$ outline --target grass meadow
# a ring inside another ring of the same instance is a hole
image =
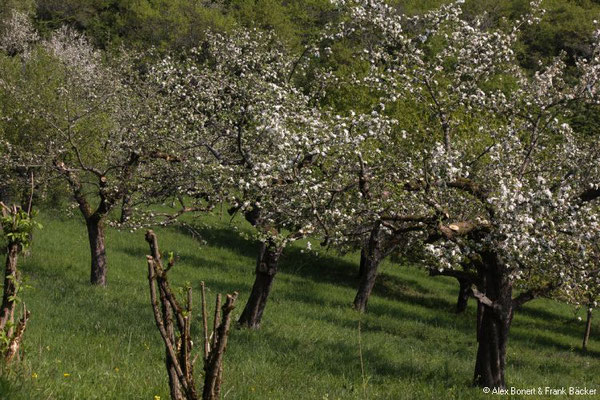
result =
[[[454,279],[429,276],[421,269],[384,262],[366,315],[359,315],[350,308],[357,282],[358,254],[341,257],[331,252],[306,253],[301,242],[286,251],[259,331],[233,329],[225,357],[223,399],[328,399],[493,399],[498,397],[471,386],[476,350],[474,301],[463,315],[453,314],[458,286]],[[54,399],[169,399],[163,344],[155,325],[150,305],[145,256],[149,251],[142,231],[131,232],[108,230],[107,244],[109,268],[107,289],[89,286],[89,254],[85,225],[77,218],[47,212],[39,216],[44,228],[36,233],[30,255],[20,263],[30,287],[22,296],[32,314],[25,337],[23,363],[0,375],[0,400]],[[579,352],[585,321],[579,321],[572,307],[549,300],[534,300],[517,313],[512,327],[508,346],[507,385],[519,388],[544,387],[583,387],[600,389],[600,318],[594,322],[588,353]],[[240,314],[252,286],[257,244],[238,234],[249,229],[244,222],[215,214],[195,222],[201,240],[185,229],[176,227],[156,229],[163,252],[174,251],[180,259],[170,274],[172,285],[191,283],[198,304],[200,280],[206,281],[211,307],[216,293],[240,291],[236,315]],[[541,399],[549,396],[502,396],[513,399]],[[199,343],[200,319],[194,324]],[[200,360],[195,372],[201,374]]]

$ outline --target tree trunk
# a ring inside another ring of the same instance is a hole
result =
[[[125,194],[123,198],[121,208],[120,223],[124,223],[128,221],[131,217],[132,216],[131,199],[131,195],[127,194]]]
[[[488,254],[484,258],[484,266],[479,270],[484,294],[493,302],[493,306],[481,304],[481,320],[478,335],[478,348],[474,376],[474,384],[481,387],[505,389],[505,372],[506,350],[508,336],[513,314],[512,301],[512,286],[505,268],[501,261],[494,254]]]
[[[468,304],[468,300],[472,293],[471,289],[470,282],[464,279],[458,279],[460,287],[459,290],[456,308],[456,313],[463,313],[466,309]]]
[[[368,300],[376,281],[378,267],[382,259],[380,227],[378,223],[373,229],[366,247],[361,250],[361,262],[363,271],[360,277],[359,287],[353,303],[354,309],[360,312],[365,312],[367,306]]]
[[[376,281],[378,268],[381,261],[378,254],[368,255],[365,261],[365,271],[362,275],[359,283],[359,287],[353,303],[354,309],[360,312],[365,312],[369,298]]]
[[[18,256],[20,251],[20,245],[16,243],[11,243],[8,247],[8,252],[6,261],[4,281],[2,302],[0,310],[0,331],[4,330],[8,323],[13,323],[15,309],[14,296],[16,295],[17,267]],[[12,333],[12,329],[6,334],[9,338]]]
[[[366,257],[367,259],[366,253],[364,245],[362,249],[361,247],[360,262],[359,269],[357,277],[361,279],[366,272]]]
[[[92,216],[86,220],[87,229],[91,253],[91,283],[95,285],[106,286],[106,280],[107,268],[105,242],[105,236],[103,222],[103,217]]]
[[[256,277],[254,283],[250,296],[240,317],[238,323],[253,329],[259,329],[262,317],[278,266],[278,262],[283,249],[278,247],[272,243],[263,243],[261,245],[259,254],[257,258],[257,263],[255,273]]]
[[[479,301],[477,301],[477,320],[476,324],[477,340],[479,343],[481,329],[485,306]]]
[[[586,326],[583,340],[582,349],[584,351],[586,351],[589,338],[591,332],[592,314],[592,308],[588,306],[587,317]]]

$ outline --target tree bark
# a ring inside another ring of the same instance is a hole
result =
[[[181,390],[181,383],[178,377],[175,365],[171,359],[169,349],[165,349],[165,361],[169,379],[170,394],[172,400],[185,400]],[[161,296],[162,311],[164,316],[165,326],[166,331],[172,343],[176,343],[176,341],[173,324],[172,322],[173,318],[171,310],[169,307],[165,307],[166,301],[162,291]]]
[[[131,195],[129,194],[125,194],[123,198],[121,208],[120,223],[124,223],[128,221],[131,217],[133,212],[131,206]]]
[[[483,258],[484,263],[480,270],[482,288],[486,297],[492,301],[493,305],[483,304],[480,300],[481,321],[478,328],[478,348],[474,376],[474,384],[481,387],[505,389],[505,372],[506,350],[508,336],[513,314],[512,291],[512,285],[502,262],[493,254],[486,254]]]
[[[458,279],[459,285],[459,290],[456,308],[456,313],[463,313],[466,309],[468,304],[468,300],[472,293],[470,285],[470,282],[464,279]]]
[[[363,270],[360,277],[359,287],[353,303],[354,309],[360,312],[365,312],[367,307],[368,300],[376,281],[377,275],[378,267],[383,257],[381,246],[381,234],[380,224],[376,224],[372,231],[368,242],[365,248],[362,249],[361,254],[361,262]]]
[[[277,271],[279,259],[283,249],[277,246],[273,243],[266,243],[262,242],[260,248],[255,273],[255,281],[249,298],[238,322],[241,325],[254,329],[259,329],[262,317],[268,298]]]
[[[479,301],[477,301],[477,319],[476,324],[477,340],[479,343],[481,329],[485,306]]]
[[[360,262],[359,269],[357,277],[361,279],[366,272],[366,259],[367,257],[364,245],[362,249],[361,247]]]
[[[353,303],[354,309],[360,312],[365,312],[367,308],[367,304],[376,281],[378,269],[381,260],[377,253],[368,255],[365,261],[365,270],[361,276],[358,290]]]
[[[107,264],[106,258],[105,237],[103,219],[104,218],[94,215],[86,219],[86,223],[91,253],[91,276],[90,280],[93,285],[106,286]]]
[[[4,330],[9,322],[14,322],[14,316],[15,308],[14,297],[16,294],[16,287],[15,283],[17,279],[17,263],[20,250],[20,245],[16,243],[11,243],[8,247],[8,252],[6,260],[4,281],[2,303],[0,309],[0,330]],[[8,336],[10,337],[12,333],[12,328],[11,331],[7,332]]]
[[[586,326],[583,340],[582,349],[584,351],[586,351],[589,338],[591,332],[592,314],[592,309],[590,306],[587,311],[587,315]]]

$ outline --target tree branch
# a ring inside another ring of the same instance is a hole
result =
[[[441,271],[433,268],[429,270],[429,276],[446,276],[453,277],[460,280],[464,280],[471,284],[477,282],[478,278],[475,274],[465,271],[457,270],[445,269]]]
[[[512,300],[512,304],[514,309],[519,308],[527,302],[539,297],[542,297],[548,294],[555,289],[556,289],[557,285],[552,283],[540,288],[534,288],[522,293]]]
[[[473,297],[474,297],[482,304],[486,306],[491,308],[493,311],[498,312],[501,310],[501,306],[487,297],[484,293],[480,292],[473,284],[471,288]]]

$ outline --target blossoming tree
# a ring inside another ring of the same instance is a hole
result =
[[[383,2],[340,2],[340,9],[346,11],[347,18],[323,37],[322,44],[327,55],[337,40],[351,40],[362,45],[356,57],[361,58],[370,66],[370,72],[365,75],[353,74],[344,84],[366,88],[374,100],[372,117],[388,122],[378,128],[366,145],[351,148],[342,159],[345,163],[333,173],[348,177],[346,184],[354,183],[355,190],[347,191],[352,198],[339,199],[337,214],[346,216],[345,221],[332,221],[345,245],[352,244],[362,246],[359,288],[353,306],[360,311],[365,311],[368,299],[375,283],[378,265],[384,257],[394,251],[411,251],[413,242],[423,236],[426,226],[446,214],[440,204],[429,195],[429,190],[411,190],[422,177],[422,170],[429,167],[424,153],[438,143],[439,135],[443,137],[444,147],[450,149],[450,139],[464,113],[462,102],[474,93],[478,83],[494,74],[494,63],[506,56],[506,51],[500,51],[493,57],[489,54],[476,67],[461,66],[463,75],[472,72],[472,82],[462,82],[460,72],[450,77],[443,67],[457,57],[467,58],[464,52],[472,53],[497,44],[500,39],[491,35],[483,43],[473,44],[469,35],[452,38],[454,46],[440,50],[441,43],[430,44],[436,33],[447,35],[452,28],[463,29],[458,5],[444,7],[417,17],[405,17]],[[336,184],[341,180],[332,176],[330,180]],[[363,137],[365,132],[355,132],[354,136]],[[459,279],[462,289],[467,286],[463,279]]]
[[[522,24],[535,23],[538,3],[531,4],[535,11],[505,30],[484,28],[476,20],[469,22],[460,19],[460,1],[418,17],[404,17],[380,1],[344,3],[354,24],[344,23],[339,36],[353,34],[362,26],[370,27],[376,38],[364,52],[372,67],[365,81],[380,89],[388,99],[413,99],[426,109],[424,122],[406,130],[407,144],[414,145],[415,153],[402,160],[406,168],[404,192],[425,193],[427,202],[417,204],[405,195],[406,207],[415,211],[426,208],[426,214],[435,215],[435,223],[429,224],[422,242],[429,255],[429,265],[439,273],[459,278],[472,285],[473,294],[478,300],[478,348],[474,376],[475,384],[488,387],[505,387],[504,372],[508,334],[514,311],[531,299],[564,289],[589,272],[590,266],[580,250],[597,237],[597,142],[574,131],[568,123],[577,102],[597,102],[599,70],[598,39],[596,35],[591,58],[578,60],[576,77],[567,74],[565,63],[559,58],[549,65],[542,65],[533,76],[520,68],[512,50]]]
[[[173,102],[168,111],[179,141],[190,152],[183,162],[190,171],[204,170],[206,178],[202,184],[178,186],[189,196],[198,199],[197,193],[206,192],[209,187],[214,201],[226,201],[232,213],[241,213],[255,228],[255,237],[261,243],[255,270],[256,277],[250,296],[239,320],[240,324],[253,328],[259,327],[283,249],[290,243],[309,234],[313,230],[312,213],[322,186],[318,167],[323,161],[341,128],[327,113],[317,108],[310,98],[293,85],[293,74],[302,73],[303,60],[290,54],[271,34],[256,31],[240,30],[229,36],[210,33],[201,47],[194,49],[182,59],[166,58],[153,71],[155,81],[168,93]]]
[[[34,167],[59,177],[66,183],[86,223],[91,253],[91,284],[105,285],[107,268],[104,226],[108,214],[118,201],[131,191],[137,174],[153,172],[151,163],[169,158],[164,149],[166,132],[153,116],[159,97],[137,77],[134,69],[128,66],[129,59],[124,56],[118,60],[120,64],[108,65],[83,36],[67,28],[61,28],[47,39],[34,42],[38,38],[25,28],[26,34],[6,33],[0,47],[7,50],[3,60],[3,77],[0,88],[6,104],[12,104],[11,114],[5,116],[6,128],[3,132],[3,145],[7,151],[3,159],[7,164],[27,170]],[[17,23],[7,27],[14,30],[25,29]]]

